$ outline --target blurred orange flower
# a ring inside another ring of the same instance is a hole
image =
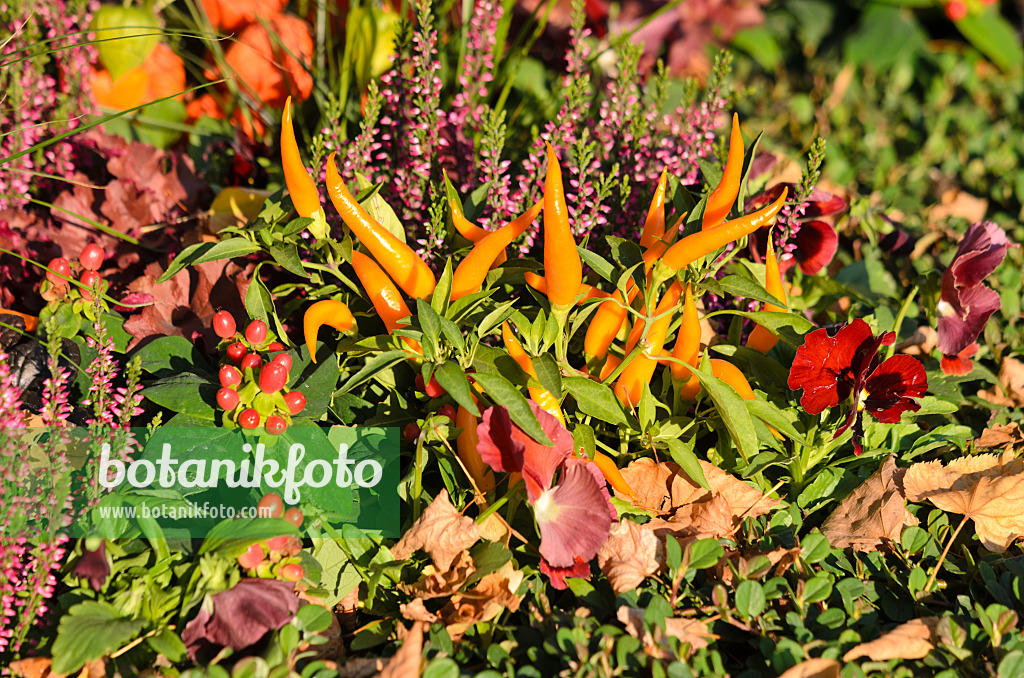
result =
[[[160,43],[149,53],[141,67],[148,74],[148,81],[143,101],[147,102],[174,95],[176,99],[180,100],[184,97],[181,93],[186,87],[186,77],[183,59],[166,44]]]
[[[204,8],[214,28],[226,31],[237,31],[249,24],[256,22],[259,17],[269,19],[283,10],[287,4],[288,0],[201,0]]]
[[[307,99],[313,90],[313,79],[304,64],[310,64],[313,54],[314,44],[309,25],[300,18],[286,14],[280,14],[269,20],[269,30],[260,24],[253,24],[244,29],[236,41],[225,52],[226,61],[242,85],[253,98],[272,108],[283,108],[285,101],[289,95],[300,101]]]
[[[114,82],[106,69],[93,69],[89,83],[90,94],[94,103],[100,107],[122,111],[162,98],[178,94],[175,98],[182,99],[180,94],[185,88],[185,73],[183,60],[168,46],[163,43],[156,45],[141,65],[131,69]]]

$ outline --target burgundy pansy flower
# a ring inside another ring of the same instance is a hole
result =
[[[107,558],[104,539],[88,538],[83,546],[83,553],[72,569],[72,573],[77,577],[88,581],[94,591],[100,591],[107,580],[111,572],[110,564]],[[90,546],[95,547],[90,550]]]
[[[293,590],[293,584],[275,579],[241,579],[233,588],[205,597],[198,614],[184,628],[182,638],[188,650],[189,657],[194,661],[209,660],[222,648],[229,647],[236,651],[256,645],[269,631],[279,629],[289,622],[298,609],[299,600]]]
[[[941,367],[945,374],[962,375],[969,373],[973,367],[970,358],[978,351],[976,341],[988,320],[1001,305],[999,294],[982,283],[984,279],[993,272],[1003,260],[1010,244],[1004,231],[992,221],[974,223],[968,230],[943,277],[938,312],[938,349],[942,352]]]
[[[821,219],[844,212],[849,204],[841,197],[815,189],[803,207],[788,217],[788,228],[784,228],[785,216],[780,216],[778,231],[780,235],[776,242],[778,251],[782,253],[779,260],[780,272],[784,273],[796,263],[806,275],[815,275],[832,261],[838,248],[838,237],[833,226]],[[780,183],[747,201],[745,206],[747,211],[759,209],[777,199],[784,188],[789,190],[789,195],[795,195],[798,188],[794,183]],[[767,246],[768,231],[764,228],[753,235],[751,246],[757,258],[763,257]]]
[[[882,423],[897,423],[905,410],[917,411],[921,406],[915,401],[927,391],[927,380],[924,369],[915,357],[899,354],[881,362],[879,349],[895,342],[895,334],[891,331],[876,338],[867,323],[859,318],[832,333],[823,328],[807,334],[803,345],[798,348],[788,379],[789,389],[804,389],[801,404],[809,414],[818,414],[853,397],[853,405],[844,423],[836,433],[836,438],[853,425],[855,453],[859,455],[862,450],[860,441],[863,436],[862,415],[865,410]]]
[[[539,444],[512,422],[505,407],[497,406],[485,410],[478,427],[479,449],[482,459],[498,472],[516,472],[521,474],[540,534],[541,571],[546,573],[556,588],[565,588],[564,577],[569,576],[587,577],[590,573],[589,562],[607,539],[612,522],[617,518],[601,473],[592,462],[573,456],[574,446],[572,436],[556,418],[531,401],[531,406],[544,431],[554,444],[549,446]]]

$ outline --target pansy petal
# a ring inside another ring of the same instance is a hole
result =
[[[794,235],[793,242],[797,245],[793,254],[803,273],[807,275],[815,275],[832,261],[838,249],[838,237],[833,227],[824,221],[812,220],[801,224],[799,231]]]
[[[924,395],[927,390],[927,380],[924,368],[916,358],[905,354],[891,357],[882,363],[867,379],[864,386],[868,393],[864,401],[864,408],[882,423],[895,423],[899,421],[902,412],[909,410],[915,411],[921,408],[916,399]]]
[[[940,316],[938,320],[938,334],[937,347],[945,356],[955,356],[976,341],[989,319],[1001,305],[999,294],[983,284],[969,289],[959,290],[959,299],[963,308],[963,313],[950,312]]]
[[[596,480],[584,464],[574,464],[567,467],[558,485],[552,490],[547,491],[534,505],[534,513],[541,534],[540,553],[552,565],[558,567],[570,567],[577,557],[589,562],[607,539],[612,522],[607,507],[607,503]]]
[[[510,419],[507,408],[500,406],[494,406],[484,411],[477,428],[478,440],[478,450],[484,462],[490,465],[497,472],[518,472],[522,470],[525,444],[514,437],[515,426]]]
[[[993,222],[985,221],[971,225],[960,244],[948,270],[952,275],[956,287],[961,288],[973,287],[979,284],[995,270],[1005,257],[1009,244],[1005,231]]]
[[[788,379],[789,389],[804,389],[800,403],[809,414],[818,414],[827,408],[833,407],[850,396],[854,382],[853,374],[850,368],[857,351],[867,342],[874,340],[870,327],[863,321],[859,319],[841,329],[831,338],[825,328],[816,330],[806,336],[804,344],[798,348]]]
[[[849,203],[841,197],[815,188],[808,200],[809,204],[804,215],[805,217],[814,218],[825,216],[830,216],[844,211],[848,209]]]
[[[546,446],[539,444],[518,427],[513,425],[513,438],[523,445],[524,451],[521,471],[527,491],[528,499],[531,504],[536,502],[541,493],[550,488],[556,471],[572,454],[574,447],[572,436],[557,419],[531,400],[530,405],[544,431],[553,442],[554,446]]]
[[[978,353],[979,345],[976,341],[955,356],[943,356],[940,361],[940,366],[944,374],[954,376],[963,376],[969,374],[973,368],[973,362],[971,358]]]
[[[565,581],[565,577],[573,577],[587,579],[591,576],[590,564],[577,557],[572,566],[568,567],[556,567],[551,565],[547,560],[542,557],[540,563],[540,571],[549,577],[552,585],[555,589],[562,590],[567,588]]]

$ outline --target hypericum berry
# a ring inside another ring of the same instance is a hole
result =
[[[304,569],[300,564],[291,563],[282,567],[280,572],[283,579],[290,582],[296,582],[302,579],[305,573]]]
[[[300,509],[293,507],[285,511],[284,515],[284,519],[291,523],[297,528],[301,528],[304,521],[304,515]]]
[[[268,333],[268,329],[266,323],[261,320],[254,320],[245,328],[245,337],[248,342],[253,345],[260,345],[266,340]]]
[[[81,252],[78,259],[83,268],[94,271],[98,271],[102,264],[105,258],[105,253],[102,248],[95,244],[89,244]]]
[[[47,271],[46,277],[52,283],[56,285],[67,285],[67,281],[54,273],[66,276],[70,276],[71,271],[70,264],[66,258],[58,257],[51,260],[47,266],[52,271]]]
[[[420,427],[415,422],[411,422],[404,427],[403,432],[403,437],[406,442],[411,443],[415,443],[420,433]]]
[[[249,546],[248,550],[237,558],[238,562],[244,569],[255,569],[264,561],[264,552],[261,544],[257,543]]]
[[[280,536],[269,539],[265,542],[264,542],[268,549],[271,553],[283,551],[288,544],[290,538],[287,536]],[[273,517],[281,517],[281,513]]]
[[[254,429],[259,426],[260,420],[260,415],[254,408],[249,408],[241,412],[241,413],[238,417],[238,422],[243,428],[250,429]]]
[[[221,310],[214,314],[212,321],[212,326],[216,335],[222,339],[230,337],[236,333],[236,324],[232,315],[227,310]]]
[[[290,391],[283,396],[288,410],[291,415],[297,415],[306,407],[306,398],[300,391]]]
[[[446,390],[437,382],[436,377],[432,376],[429,384],[424,385],[424,380],[422,374],[417,374],[416,381],[417,388],[431,398],[438,398],[446,394]]]
[[[250,368],[254,370],[259,370],[262,366],[262,359],[257,353],[247,353],[241,360],[240,365],[242,369]]]
[[[963,0],[951,0],[945,4],[945,11],[947,16],[951,21],[956,22],[963,20],[968,15],[968,8],[966,2]]]
[[[226,411],[232,411],[238,404],[240,399],[237,391],[233,389],[224,387],[218,390],[216,397],[217,403],[220,408]]]
[[[234,342],[227,347],[226,354],[229,361],[236,364],[240,364],[247,355],[248,354],[248,350],[246,346],[240,342]]]
[[[269,434],[274,435],[280,435],[284,433],[287,428],[287,422],[281,417],[277,415],[270,415],[266,422],[266,429]]]
[[[279,494],[275,493],[268,493],[263,496],[258,503],[257,508],[257,517],[262,518],[278,518],[282,516],[284,512],[284,506],[283,501]]]
[[[290,354],[286,353],[280,353],[274,357],[271,362],[285,366],[286,371],[290,371],[293,364],[293,360]]]
[[[219,380],[222,387],[230,387],[240,385],[242,378],[240,371],[236,367],[229,365],[223,365],[219,371]]]
[[[81,290],[82,296],[86,301],[91,301],[93,297],[90,290],[95,290],[103,278],[95,271],[87,270],[80,275],[80,281],[85,288]]]
[[[447,417],[450,421],[454,422],[456,414],[455,408],[449,404],[443,404],[438,410],[438,414]]]
[[[259,377],[259,384],[260,388],[264,393],[271,394],[278,392],[286,385],[288,378],[288,371],[283,364],[275,360],[270,362],[261,369]]]
[[[275,341],[268,345],[267,351],[272,353],[275,352],[283,351],[285,348],[283,344]]]

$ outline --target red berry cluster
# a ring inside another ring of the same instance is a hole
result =
[[[267,433],[277,435],[284,433],[291,421],[291,416],[297,415],[305,408],[306,400],[303,393],[286,389],[293,360],[289,353],[284,352],[285,347],[271,336],[266,323],[261,320],[252,320],[246,328],[243,335],[238,335],[235,320],[229,312],[223,310],[214,314],[213,330],[221,340],[220,346],[224,349],[226,358],[219,371],[220,388],[216,397],[218,406],[226,412],[225,421],[252,430],[263,424]],[[264,362],[264,356],[271,356],[268,362]]]
[[[105,251],[96,244],[89,244],[83,249],[74,265],[63,257],[56,257],[47,264],[46,282],[41,290],[44,298],[51,301],[64,298],[72,292],[72,286],[66,278],[74,278],[77,270],[78,280],[85,288],[74,287],[84,301],[93,301],[93,292],[105,293],[107,285],[98,271],[105,258]]]
[[[299,581],[306,575],[298,556],[302,547],[300,540],[289,536],[279,536],[251,545],[246,552],[237,557],[238,563],[253,576],[261,578],[278,578],[291,582]],[[281,497],[275,493],[270,493],[263,496],[258,504],[258,517],[267,517],[266,509],[270,510],[270,517],[277,518],[283,517],[300,529],[305,518],[298,508],[285,509]]]
[[[950,20],[954,22],[958,22],[964,19],[970,14],[974,14],[981,11],[981,6],[986,6],[995,4],[998,0],[944,0],[945,13]]]
[[[435,399],[444,397],[448,393],[432,375],[429,383],[425,383],[422,374],[417,374],[415,381],[417,390],[426,395],[428,399]],[[417,422],[411,422],[403,428],[403,439],[410,444],[415,444],[422,430]],[[449,403],[443,403],[437,410],[437,414],[447,417],[453,423],[456,415],[455,407]]]

